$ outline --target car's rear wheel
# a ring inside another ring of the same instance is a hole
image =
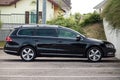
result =
[[[93,62],[97,62],[101,60],[102,57],[102,53],[101,49],[100,49],[96,47],[94,47],[90,48],[87,52],[87,56],[89,61]]]
[[[32,47],[28,46],[24,47],[23,47],[20,52],[20,57],[21,55],[22,60],[27,61],[33,61],[34,60],[36,56],[36,52],[35,51]]]

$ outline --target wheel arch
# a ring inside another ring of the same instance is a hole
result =
[[[101,50],[102,54],[102,57],[104,53],[102,49],[99,45],[92,45],[88,47],[87,47],[85,51],[85,57],[87,57],[87,52],[90,48],[95,47],[99,48]]]
[[[37,55],[37,50],[36,49],[33,45],[27,44],[28,45],[21,46],[18,51],[20,56],[20,51],[25,47],[30,47],[34,49]]]

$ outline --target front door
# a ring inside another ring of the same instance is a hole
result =
[[[56,41],[57,41],[57,43],[55,47],[56,48],[58,49],[61,55],[65,55],[66,57],[66,55],[71,56],[83,56],[83,53],[85,50],[86,45],[82,40],[78,41],[76,39],[77,34],[70,30],[60,29],[58,31],[58,37]]]

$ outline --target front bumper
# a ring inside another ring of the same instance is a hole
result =
[[[115,55],[116,49],[111,48],[108,48],[104,49],[104,56],[102,57],[115,57]]]

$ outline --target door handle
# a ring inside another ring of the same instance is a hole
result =
[[[62,41],[58,41],[58,43],[62,43]]]
[[[39,40],[35,40],[35,42],[39,42]]]

